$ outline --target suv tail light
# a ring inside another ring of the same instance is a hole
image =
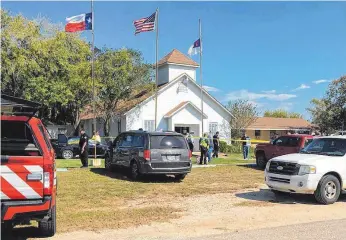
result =
[[[189,159],[193,158],[192,157],[192,152],[193,151],[189,150]]]
[[[150,161],[151,154],[150,150],[144,150],[143,156],[145,160]]]
[[[52,190],[54,182],[54,174],[55,168],[54,164],[46,164],[48,165],[44,165],[43,170],[43,184],[44,190],[43,188],[44,195],[50,195],[52,194]]]

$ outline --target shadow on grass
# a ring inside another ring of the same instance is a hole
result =
[[[260,168],[255,164],[257,163],[250,163],[248,164],[237,164],[236,166],[245,168],[249,168],[259,171],[264,172],[264,170]]]
[[[266,202],[284,204],[290,205],[293,204],[302,204],[315,205],[319,205],[321,204],[317,203],[313,195],[309,194],[301,194],[279,193],[275,193],[269,189],[262,189],[258,191],[240,193],[236,194],[237,197],[252,201],[262,202]],[[339,201],[344,202],[346,202],[346,197],[345,195],[341,195],[339,199]]]
[[[112,171],[107,171],[106,169],[102,168],[90,168],[90,171],[96,174],[109,177],[115,179],[132,182],[152,183],[177,182],[175,178],[171,176],[165,175],[143,175],[137,180],[133,180],[128,176],[129,174],[129,170],[120,168]]]
[[[4,231],[4,229],[2,227],[1,234],[1,239],[12,240],[24,240],[32,238],[42,238],[37,227],[31,226],[22,226],[14,228],[13,227],[12,231]]]

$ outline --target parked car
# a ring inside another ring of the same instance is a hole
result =
[[[1,186],[1,219],[2,227],[1,231],[10,231],[15,225],[22,224],[26,224],[32,220],[38,221],[39,232],[45,236],[53,236],[56,231],[56,196],[57,184],[55,158],[55,154],[50,142],[47,130],[39,118],[34,117],[36,111],[40,104],[9,96],[2,94],[1,99],[1,106],[2,110],[1,119],[1,164],[0,168]]]
[[[346,135],[346,131],[339,131],[333,134],[330,135],[332,136],[337,136],[342,135]]]
[[[279,156],[292,153],[298,153],[302,149],[312,142],[314,136],[310,135],[295,134],[293,135],[286,135],[279,137],[272,142],[274,143],[266,143],[257,145],[255,150],[256,162],[257,166],[264,169],[268,161],[273,158]]]
[[[130,177],[135,180],[139,178],[141,175],[150,174],[173,175],[175,176],[176,180],[183,180],[191,170],[192,164],[191,160],[192,154],[189,149],[188,144],[184,136],[178,133],[170,132],[156,132],[134,131],[129,131],[121,134],[115,139],[109,152],[107,152],[105,159],[105,167],[108,171],[118,167],[124,167],[129,169]]]
[[[79,137],[72,137],[68,138],[67,136],[63,134],[59,134],[58,139],[54,140],[52,140],[52,144],[58,158],[69,159],[70,159],[74,158],[78,156],[80,151],[79,146]],[[89,140],[89,157],[93,157],[95,153],[94,154],[95,148],[95,143],[96,145],[96,156],[99,157],[104,158],[106,151],[107,153],[108,146],[104,144],[98,143],[97,142],[93,140]]]
[[[271,159],[266,165],[265,174],[265,179],[267,186],[277,193],[284,192],[314,194],[315,198],[319,203],[326,204],[331,204],[337,201],[342,190],[346,190],[346,136],[330,136],[324,137],[316,138],[305,148],[299,153],[285,155]]]

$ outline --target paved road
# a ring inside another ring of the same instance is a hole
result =
[[[282,227],[261,229],[235,233],[209,236],[203,237],[185,239],[188,240],[239,240],[306,240],[346,240],[346,219],[342,220],[337,220],[317,222],[305,224],[293,225],[286,226]]]

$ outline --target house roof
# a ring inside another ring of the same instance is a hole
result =
[[[252,130],[285,130],[296,129],[307,128],[311,128],[312,126],[309,122],[303,119],[299,118],[283,118],[263,117],[259,117],[254,123],[250,125],[247,129]]]
[[[168,112],[164,115],[164,118],[169,118],[176,114],[179,111],[184,108],[188,105],[190,105],[194,108],[200,113],[202,113],[202,112],[199,108],[189,101],[185,101],[183,102],[182,102]],[[203,114],[204,118],[207,118],[207,116],[204,112]]]
[[[130,113],[133,109],[134,111],[135,107],[148,101],[155,96],[153,89],[144,89],[146,90],[139,91],[135,91],[132,95],[129,100],[119,102],[117,107],[116,110],[117,115],[126,114]],[[198,87],[200,88],[200,86],[193,80],[192,80],[190,76],[185,73],[183,73],[177,77],[173,80],[169,82],[162,85],[158,86],[158,94],[171,86],[181,79],[181,77],[185,75],[190,81]],[[81,120],[93,119],[92,106],[87,106],[81,115]],[[233,117],[233,116],[230,111],[215,98],[211,95],[203,88],[203,92],[208,96],[231,116]],[[98,117],[102,116],[105,113],[101,112],[103,111],[97,110],[96,115]]]
[[[125,101],[121,101],[117,104],[116,109],[116,114],[119,115],[123,114],[128,111],[132,109],[137,105],[147,99],[154,94],[154,89],[148,88],[147,89],[135,90],[132,93],[129,99]],[[91,106],[87,106],[81,115],[81,120],[93,119],[93,113],[92,108]],[[99,117],[103,115],[103,111],[98,108],[96,111],[96,116]],[[158,90],[159,90],[165,86],[167,84],[164,84],[160,86],[159,85]]]
[[[182,53],[178,50],[177,49],[173,49],[173,50],[160,60],[158,62],[158,66],[171,63],[175,64],[188,65],[197,67],[200,65],[193,60]]]

